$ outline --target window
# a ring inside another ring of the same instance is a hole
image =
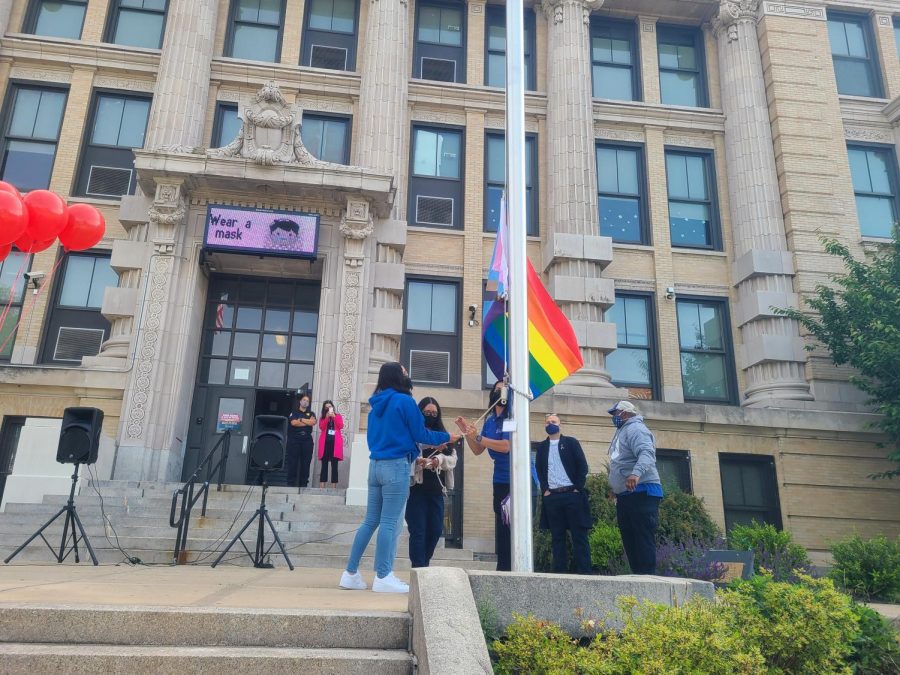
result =
[[[212,147],[217,148],[224,147],[236,139],[242,128],[242,123],[238,116],[238,108],[237,104],[225,103],[217,103],[213,126],[212,143]]]
[[[497,5],[487,5],[486,9],[485,48],[486,55],[485,62],[485,86],[500,87],[506,87],[506,26],[505,7]],[[526,89],[532,91],[536,89],[536,79],[534,54],[535,50],[535,17],[533,12],[526,10],[524,21],[524,52]]]
[[[487,132],[486,137],[485,190],[485,208],[484,229],[488,232],[497,232],[499,224],[501,198],[505,189],[506,170],[505,137],[504,132]],[[528,135],[526,139],[526,227],[528,236],[539,236],[536,205],[537,195],[536,191],[537,181],[536,169],[538,165],[537,158],[537,142],[534,136]]]
[[[410,225],[418,225],[460,229],[462,225],[463,187],[463,131],[458,129],[426,127],[413,125],[408,220]]]
[[[686,493],[692,493],[691,466],[689,452],[681,450],[656,449],[656,465],[664,489],[669,491],[676,489]]]
[[[407,366],[412,382],[420,384],[459,386],[459,284],[455,281],[440,281],[424,279],[407,279],[404,330],[402,338],[401,359]]]
[[[350,118],[343,117],[304,113],[302,127],[302,139],[305,146],[317,159],[340,164],[345,164],[349,163],[350,145]]]
[[[110,14],[110,20],[107,32],[107,41],[115,44],[153,49],[160,49],[162,45],[166,18],[167,0],[114,0]]]
[[[869,16],[844,14],[828,11],[828,28],[833,64],[839,93],[845,95],[872,97],[883,97],[883,92],[879,69],[875,56],[876,52]]]
[[[465,4],[448,3],[446,4],[421,4],[417,6],[416,38],[414,53],[413,78],[464,83],[466,79],[465,40]]]
[[[721,250],[722,246],[715,195],[715,178],[711,153],[666,150],[666,168],[669,202],[670,235],[673,247],[685,247]]]
[[[302,45],[301,65],[334,70],[354,71],[357,45],[358,6],[356,0],[311,0],[307,5],[306,17]]]
[[[634,398],[649,400],[656,399],[657,366],[656,362],[655,315],[652,308],[652,294],[627,294],[616,294],[616,303],[605,312],[605,321],[615,324],[617,332],[617,348],[606,357],[606,367],[614,384],[629,389],[630,395]]]
[[[31,265],[31,255],[12,250],[0,264],[0,303],[4,306],[9,303],[9,309],[0,329],[0,361],[8,361],[11,357],[15,340],[15,329],[20,319],[25,291],[26,281],[22,275]]]
[[[696,107],[707,107],[707,97],[705,77],[705,67],[702,34],[699,30],[662,26],[658,26],[657,35],[661,101],[665,104]]]
[[[283,0],[233,0],[231,7],[231,17],[228,36],[226,43],[225,56],[241,59],[269,62],[277,62],[280,56],[283,22]]]
[[[133,166],[134,162],[133,148],[143,148],[151,98],[109,93],[96,93],[86,133],[86,140],[81,159],[81,165],[76,185],[76,195],[103,198],[117,198],[134,192],[136,177]]]
[[[761,524],[771,524],[781,530],[782,524],[774,460],[771,456],[762,456],[721,453],[719,457],[725,516],[726,530],[730,531],[735,525],[750,525],[754,521]]]
[[[644,172],[643,151],[641,146],[599,144],[596,150],[596,162],[598,181],[598,203],[601,235],[612,237],[614,241],[621,243],[650,244],[650,236],[644,198],[646,181]]]
[[[898,200],[897,160],[893,149],[888,146],[848,146],[848,152],[860,230],[863,236],[890,238],[894,224],[900,219],[900,206]]]
[[[725,301],[716,299],[678,299],[677,304],[677,315],[684,400],[711,403],[736,403],[734,374],[730,333],[730,324]]]
[[[895,39],[897,50],[898,58],[900,58],[900,18],[894,18],[893,22]]]
[[[8,91],[4,125],[1,174],[3,180],[14,185],[22,192],[49,188],[61,124],[68,94],[65,90],[33,87],[13,84]]]
[[[12,474],[19,441],[26,421],[25,417],[6,415],[2,419],[2,427],[0,427],[0,501],[2,498],[8,476]]]
[[[83,357],[97,355],[103,342],[108,338],[110,325],[100,312],[105,288],[118,286],[118,275],[110,266],[109,254],[98,254],[70,253],[65,257],[60,281],[55,289],[52,306],[47,321],[47,326],[41,358],[41,363],[54,363],[64,365],[80,365]]]
[[[80,39],[86,11],[87,0],[35,0],[31,5],[30,10],[26,18],[24,32],[42,36],[75,39]]]
[[[641,100],[635,26],[634,22],[627,22],[604,20],[596,17],[591,20],[590,32],[593,88],[593,96],[597,98],[630,101]]]

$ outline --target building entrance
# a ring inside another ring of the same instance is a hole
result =
[[[288,415],[298,392],[312,392],[321,288],[319,282],[216,275],[211,277],[203,322],[204,326],[188,442],[182,477],[186,481],[227,429],[232,432],[229,460],[226,467],[226,482],[233,484],[255,484],[260,476],[248,470],[249,450],[255,417],[261,414]],[[284,472],[275,472],[268,478],[271,485],[285,485]]]

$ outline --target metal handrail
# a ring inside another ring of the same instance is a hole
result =
[[[173,565],[182,564],[187,561],[182,559],[186,550],[187,537],[192,510],[197,501],[202,497],[201,517],[206,515],[210,478],[217,473],[217,490],[221,492],[230,448],[231,430],[226,430],[204,459],[199,463],[194,473],[184,486],[174,491],[171,505],[169,522],[171,527],[177,528],[176,540],[173,555]],[[212,458],[221,447],[223,451],[217,463],[212,464]],[[206,478],[201,483],[200,475],[206,467]],[[176,510],[180,511],[176,522]],[[195,493],[195,487],[200,484],[199,488]],[[182,497],[178,510],[179,498]]]

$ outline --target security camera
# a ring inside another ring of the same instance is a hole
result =
[[[671,300],[675,299],[676,295],[676,292],[674,287],[668,287],[667,286],[665,295],[666,299]]]
[[[41,280],[43,280],[46,276],[44,272],[27,272],[23,274],[26,281],[31,283],[35,289],[39,288]]]
[[[468,323],[469,327],[474,327],[479,323],[476,318],[476,314],[478,307],[476,304],[471,304],[468,306],[469,318]]]
[[[475,304],[470,304],[468,308],[468,312],[473,313],[477,311],[478,306]]]

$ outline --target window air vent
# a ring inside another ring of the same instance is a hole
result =
[[[410,377],[414,382],[437,384],[450,384],[450,352],[445,352],[410,350]]]
[[[132,170],[128,169],[91,165],[86,193],[88,196],[105,197],[118,197],[128,194],[132,176]]]
[[[421,65],[421,79],[449,82],[456,82],[456,62],[451,60],[423,57]]]
[[[346,70],[348,53],[347,49],[320,45],[313,45],[311,49],[310,66],[318,68],[334,70]]]
[[[448,227],[452,227],[454,222],[453,216],[454,212],[454,200],[450,198],[437,197],[418,195],[416,203],[416,224],[436,225]]]
[[[53,359],[59,361],[68,361],[80,363],[84,356],[96,356],[104,339],[104,330],[69,327],[60,327]]]

